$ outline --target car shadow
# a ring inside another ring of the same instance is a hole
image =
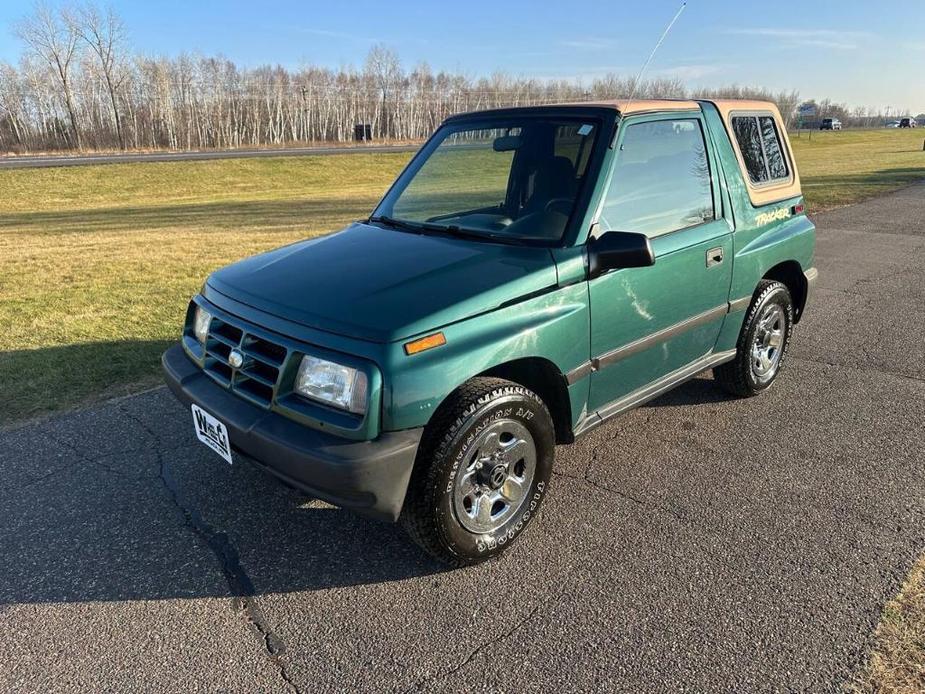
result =
[[[11,604],[220,597],[286,593],[385,583],[439,574],[447,570],[414,545],[398,525],[378,522],[328,505],[285,486],[237,453],[232,466],[195,440],[190,412],[163,386],[0,432],[0,607]],[[86,374],[85,385],[96,383],[94,364],[125,364],[126,373],[155,373],[165,340],[75,345],[6,355],[9,369],[35,380],[35,387],[53,390],[54,380],[68,381],[62,369],[77,368]],[[689,406],[723,402],[731,398],[705,374],[648,403],[646,407]]]
[[[378,522],[322,503],[282,485],[238,455],[231,466],[196,441],[190,413],[162,386],[0,432],[0,605],[217,597],[277,594],[397,581],[440,573],[447,570],[413,544],[398,525]],[[144,344],[134,354],[150,352],[156,345]],[[62,347],[45,357],[60,359]]]
[[[738,399],[721,388],[711,376],[703,375],[693,379],[646,403],[643,407],[651,408],[689,406],[721,403]]]

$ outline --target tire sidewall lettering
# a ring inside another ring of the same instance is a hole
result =
[[[453,528],[446,538],[449,544],[464,554],[474,553],[481,556],[499,552],[515,539],[535,516],[548,488],[548,478],[551,473],[554,444],[551,433],[542,431],[542,417],[538,417],[536,406],[518,394],[501,398],[518,401],[513,403],[492,403],[488,410],[481,412],[474,406],[470,421],[460,441],[451,445],[452,463],[448,466],[437,509],[438,516],[443,516]],[[452,504],[455,483],[460,468],[469,457],[472,444],[483,430],[500,419],[511,419],[524,425],[531,433],[537,446],[538,473],[531,487],[529,503],[521,507],[517,516],[510,519],[493,533],[478,535],[468,532],[458,523]],[[546,450],[540,451],[541,445],[545,445]]]
[[[794,316],[792,301],[786,293],[786,288],[780,287],[767,293],[762,300],[755,306],[750,318],[744,349],[749,350],[751,343],[754,339],[758,324],[758,319],[768,305],[775,304],[783,309],[786,319],[786,327],[782,352],[776,371],[772,379],[766,383],[762,384],[757,381],[750,365],[746,372],[746,376],[752,387],[761,390],[766,390],[776,381],[785,362],[793,330]]]

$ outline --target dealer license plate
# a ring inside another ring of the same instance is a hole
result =
[[[199,441],[220,455],[227,463],[232,464],[232,458],[229,435],[226,426],[216,418],[195,404],[191,404],[195,432]]]

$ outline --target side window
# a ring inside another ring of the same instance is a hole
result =
[[[789,178],[789,170],[783,152],[778,131],[773,118],[769,116],[761,116],[759,120],[762,132],[762,140],[764,144],[768,165],[770,180],[777,180]]]
[[[732,128],[747,171],[750,179],[754,184],[764,184],[789,178],[790,172],[783,150],[779,132],[772,116],[758,115],[760,116],[736,116],[732,118]]]
[[[758,120],[753,117],[733,117],[732,125],[745,166],[752,183],[767,183],[769,178],[761,140],[761,135],[758,129]]]
[[[694,226],[715,219],[710,170],[702,127],[697,119],[661,120],[629,125],[624,134],[600,220],[603,230],[638,232],[653,237]]]

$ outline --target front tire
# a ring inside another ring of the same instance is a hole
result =
[[[779,375],[792,335],[794,320],[794,312],[792,298],[786,286],[779,281],[763,280],[758,286],[742,327],[737,344],[737,353],[734,360],[714,368],[714,378],[725,390],[736,396],[745,397],[755,396],[770,388]]]
[[[435,558],[452,566],[462,566],[479,562],[499,554],[517,538],[534,518],[546,494],[554,460],[555,437],[552,419],[545,405],[537,395],[521,385],[501,379],[480,377],[471,380],[451,394],[425,430],[400,521],[413,540]]]

